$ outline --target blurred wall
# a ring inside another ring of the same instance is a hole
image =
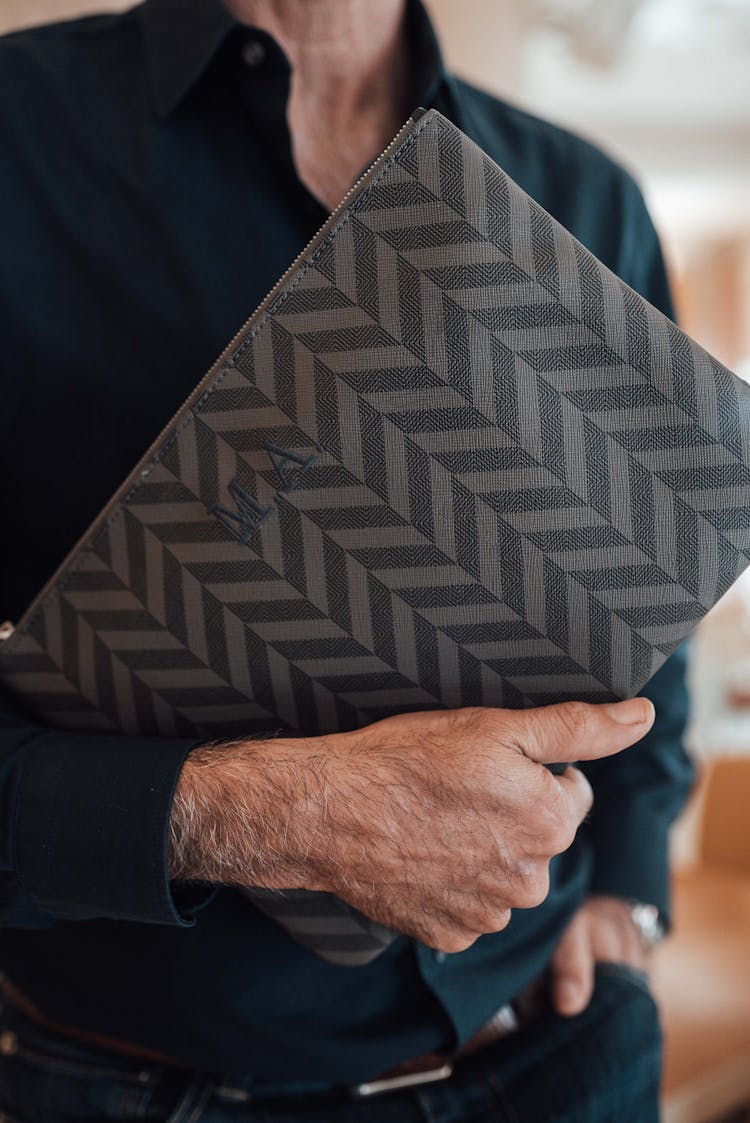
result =
[[[453,0],[426,0],[442,33],[446,58],[456,70],[485,88],[593,139],[626,165],[641,183],[667,250],[680,317],[685,327],[729,366],[750,369],[750,4],[715,0],[540,0],[505,0],[458,4]]]
[[[121,10],[134,5],[130,2],[119,0],[0,0],[0,33],[26,26],[74,17],[83,14],[106,10]]]

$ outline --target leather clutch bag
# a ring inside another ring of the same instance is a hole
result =
[[[33,715],[54,726],[82,731],[232,739],[276,730],[302,735],[356,728],[393,712],[470,705],[526,707],[569,699],[602,700],[634,696],[743,570],[750,552],[750,389],[615,276],[519,188],[479,147],[436,111],[418,112],[362,178],[230,344],[134,470],[0,647],[0,679]],[[307,947],[338,963],[366,963],[394,937],[328,894],[249,891],[253,900]]]

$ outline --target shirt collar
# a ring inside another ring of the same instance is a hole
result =
[[[146,0],[140,10],[153,103],[156,114],[163,118],[169,116],[180,104],[201,77],[231,31],[242,26],[229,12],[220,0]],[[415,70],[415,86],[421,104],[430,105],[445,74],[443,59],[434,29],[421,0],[408,0],[408,33],[414,48]]]
[[[143,32],[154,109],[159,117],[167,117],[175,110],[204,72],[228,34],[238,23],[219,0],[146,0],[141,9]]]

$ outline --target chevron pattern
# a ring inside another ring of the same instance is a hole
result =
[[[306,734],[355,728],[393,712],[469,704],[519,707],[575,698],[604,700],[636,693],[750,562],[750,389],[608,271],[455,127],[433,110],[418,120],[398,149],[380,164],[185,406],[157,452],[137,467],[103,526],[93,532],[0,656],[1,679],[41,718],[69,729],[235,738],[278,730]],[[392,936],[331,898],[302,894],[255,894],[255,901],[304,943],[337,962],[366,963]]]

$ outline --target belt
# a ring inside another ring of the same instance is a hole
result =
[[[432,1083],[450,1078],[458,1062],[489,1047],[497,1042],[532,1023],[545,1007],[546,983],[545,978],[538,978],[526,987],[514,1001],[501,1007],[460,1049],[450,1054],[427,1054],[402,1064],[373,1080],[356,1085],[348,1090],[355,1098],[371,1097],[413,1086]]]
[[[375,1078],[344,1089],[353,1098],[370,1098],[415,1086],[446,1080],[451,1077],[458,1062],[492,1045],[533,1021],[542,1007],[544,990],[541,980],[536,980],[513,1003],[502,1006],[459,1050],[448,1054],[428,1053],[394,1067]],[[189,1071],[195,1071],[186,1063],[156,1052],[96,1033],[75,1029],[50,1019],[9,980],[2,976],[0,983],[5,999],[27,1018],[54,1034],[131,1058]],[[256,1098],[251,1091],[222,1087],[221,1091],[231,1099],[248,1101]],[[9,1049],[4,1039],[0,1044],[0,1050],[4,1052]]]
[[[457,1062],[488,1047],[521,1028],[521,1019],[514,1005],[509,1004],[502,1007],[457,1051],[451,1054],[430,1053],[399,1065],[373,1080],[356,1085],[349,1089],[349,1093],[356,1098],[372,1097],[418,1085],[422,1085],[444,1080],[452,1076]]]

